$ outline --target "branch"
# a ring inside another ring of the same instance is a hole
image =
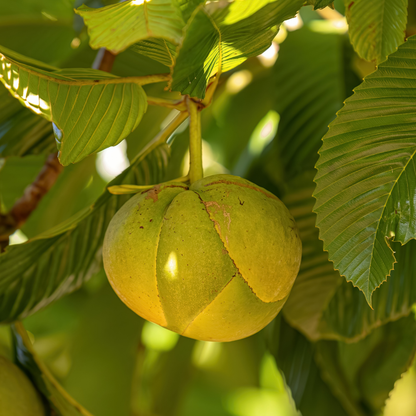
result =
[[[36,208],[42,199],[54,185],[60,174],[63,170],[63,166],[59,162],[56,153],[48,155],[45,163],[35,181],[26,188],[22,197],[18,200],[7,214],[0,214],[0,253],[9,245],[9,236],[22,226],[27,221],[31,214]],[[104,50],[100,50],[93,64],[93,68],[108,72],[110,72],[115,58],[115,55],[108,51]]]

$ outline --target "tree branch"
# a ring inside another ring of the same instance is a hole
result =
[[[9,213],[5,214],[0,214],[0,253],[9,245],[9,236],[22,226],[27,221],[31,214],[36,208],[42,199],[54,185],[60,174],[63,170],[63,166],[59,163],[56,152],[48,156],[45,163],[35,181],[26,188],[22,197],[16,201]],[[116,55],[104,49],[99,51],[93,64],[93,68],[101,70],[106,72],[110,72]]]

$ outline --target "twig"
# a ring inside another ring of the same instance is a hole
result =
[[[49,191],[55,183],[63,169],[58,160],[56,153],[49,155],[39,174],[36,178],[33,183],[26,188],[22,197],[16,201],[13,207],[7,214],[0,214],[0,253],[9,245],[9,236],[22,226],[27,221],[31,214],[36,208],[42,199]],[[100,50],[94,63],[93,68],[108,72],[110,72],[115,58],[115,55],[108,51],[104,51]]]

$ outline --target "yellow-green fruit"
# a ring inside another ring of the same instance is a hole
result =
[[[45,416],[46,414],[44,406],[38,393],[26,375],[15,365],[4,357],[0,356],[0,416]]]
[[[157,186],[148,191],[134,196],[119,210],[110,223],[105,238],[103,251],[104,265],[108,278],[115,291],[124,303],[142,317],[185,336],[207,341],[232,341],[254,334],[270,322],[281,309],[288,296],[298,272],[301,258],[301,243],[295,222],[283,203],[267,190],[239,177],[228,175],[215,175],[199,180],[189,187],[180,183],[171,183]]]

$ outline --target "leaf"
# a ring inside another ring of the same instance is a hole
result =
[[[133,393],[131,386],[135,369],[136,357],[142,328],[144,320],[129,309],[122,303],[107,281],[104,271],[101,271],[106,284],[99,291],[89,298],[85,305],[81,306],[80,318],[71,340],[71,366],[63,384],[64,388],[95,415],[106,416],[130,416],[130,404]]]
[[[317,167],[318,171],[315,179],[317,186],[314,195],[317,201],[314,209],[317,214],[317,223],[324,246],[335,266],[346,279],[362,290],[370,304],[373,291],[384,282],[392,270],[395,259],[391,244],[392,239],[403,244],[415,237],[416,168],[414,158],[416,147],[413,119],[416,78],[416,37],[411,37],[356,89],[354,95],[348,99],[324,138]]]
[[[26,371],[30,376],[32,380],[39,390],[45,396],[54,412],[59,416],[93,416],[71,397],[66,392],[53,377],[45,366],[37,356],[33,348],[26,331],[21,323],[17,322],[12,327],[12,333],[16,359],[20,367]]]
[[[36,61],[22,56],[4,48],[0,48],[0,62],[1,60],[0,78],[3,83],[22,104],[48,120],[53,122],[55,135],[59,152],[59,160],[64,165],[76,162],[91,154],[117,144],[123,140],[130,132],[136,128],[147,108],[146,96],[142,87],[133,80],[123,79],[101,71],[90,69],[78,69],[59,70]]]
[[[270,45],[277,32],[279,25],[285,20],[294,16],[303,4],[303,0],[259,0],[255,2],[248,0],[242,0],[237,2],[225,3],[213,3],[195,12],[185,28],[183,40],[179,47],[175,64],[172,71],[171,89],[193,97],[204,98],[207,85],[210,78],[215,75],[220,67],[222,71],[227,71],[242,63],[249,57],[258,55],[265,51]]]
[[[328,6],[332,6],[333,7],[334,0],[307,0],[306,3],[306,4],[313,5],[314,9],[315,10],[324,8]]]
[[[271,156],[270,169],[272,175],[277,177],[276,159],[280,161],[282,176],[279,181],[286,182],[304,170],[309,170],[313,168],[318,158],[317,153],[322,143],[322,137],[328,130],[328,125],[335,117],[336,113],[341,107],[346,97],[351,94],[352,88],[361,82],[350,68],[349,56],[351,48],[347,48],[345,35],[337,33],[321,33],[314,30],[312,25],[290,33],[285,41],[280,45],[279,56],[273,69],[274,96],[275,100],[274,109],[279,113],[281,117]],[[331,22],[325,22],[326,26],[331,30]]]
[[[112,195],[106,190],[93,205],[85,209],[53,229],[23,244],[8,247],[5,253],[0,255],[0,322],[9,322],[26,317],[66,294],[77,289],[96,272],[101,269],[101,248],[108,223],[116,212],[128,198]],[[142,161],[139,159],[112,181],[109,185],[117,185],[123,183],[143,183],[145,178],[147,183],[158,183],[167,163],[169,149],[167,145],[161,145]]]
[[[349,24],[349,33],[351,42],[358,54],[363,58],[369,61],[375,60],[379,63],[384,61],[386,57],[395,51],[398,46],[404,42],[407,17],[408,0],[344,0],[347,20]]]
[[[51,123],[35,114],[26,108],[22,107],[18,101],[10,95],[7,89],[0,87],[0,157],[18,156],[21,157],[30,155],[45,154],[53,153],[56,149],[55,140]]]
[[[416,300],[416,291],[413,277],[416,273],[416,262],[412,260],[416,247],[416,240],[409,241],[404,247],[397,243],[392,243],[396,254],[397,262],[389,280],[374,294],[372,310],[359,290],[342,279],[329,260],[327,253],[323,251],[323,244],[318,237],[318,230],[315,226],[316,215],[312,211],[314,201],[312,194],[314,187],[312,180],[314,172],[306,172],[288,183],[288,191],[282,199],[294,217],[299,228],[303,247],[303,256],[299,273],[283,311],[286,320],[310,339],[314,341],[321,339],[335,339],[351,342],[364,338],[374,329],[389,322],[409,315]]]
[[[82,6],[75,10],[77,14],[83,17],[90,37],[90,44],[93,49],[104,47],[116,54],[126,49],[133,44],[141,40],[154,37],[157,38],[163,38],[174,43],[178,43],[182,34],[182,30],[184,23],[178,9],[174,7],[171,0],[131,0],[97,9],[93,9],[86,6]]]
[[[341,342],[322,341],[316,344],[316,361],[321,370],[321,374],[336,395],[345,399],[348,395],[350,400],[364,404],[363,408],[372,409],[371,414],[377,414],[384,406],[386,400],[396,381],[410,366],[416,352],[416,323],[413,315],[380,327],[374,331],[370,335],[359,342],[346,344]]]
[[[7,212],[12,208],[17,199],[21,197],[26,187],[34,181],[44,164],[45,160],[44,156],[30,156],[32,157],[20,158],[10,158],[5,161],[4,165],[0,170],[0,207],[4,207],[4,211]]]
[[[272,331],[272,338],[269,346],[272,353],[280,370],[284,373],[286,382],[291,390],[293,399],[303,416],[331,416],[335,415],[340,416],[347,416],[348,414],[338,400],[333,394],[323,380],[314,359],[314,354],[313,345],[297,331],[292,328],[281,318],[279,326],[274,320],[274,327]],[[355,416],[362,416],[358,413],[356,413]]]
[[[146,56],[159,62],[171,68],[174,64],[176,56],[176,46],[170,42],[164,39],[152,38],[137,43],[132,46],[132,50],[136,52]]]

